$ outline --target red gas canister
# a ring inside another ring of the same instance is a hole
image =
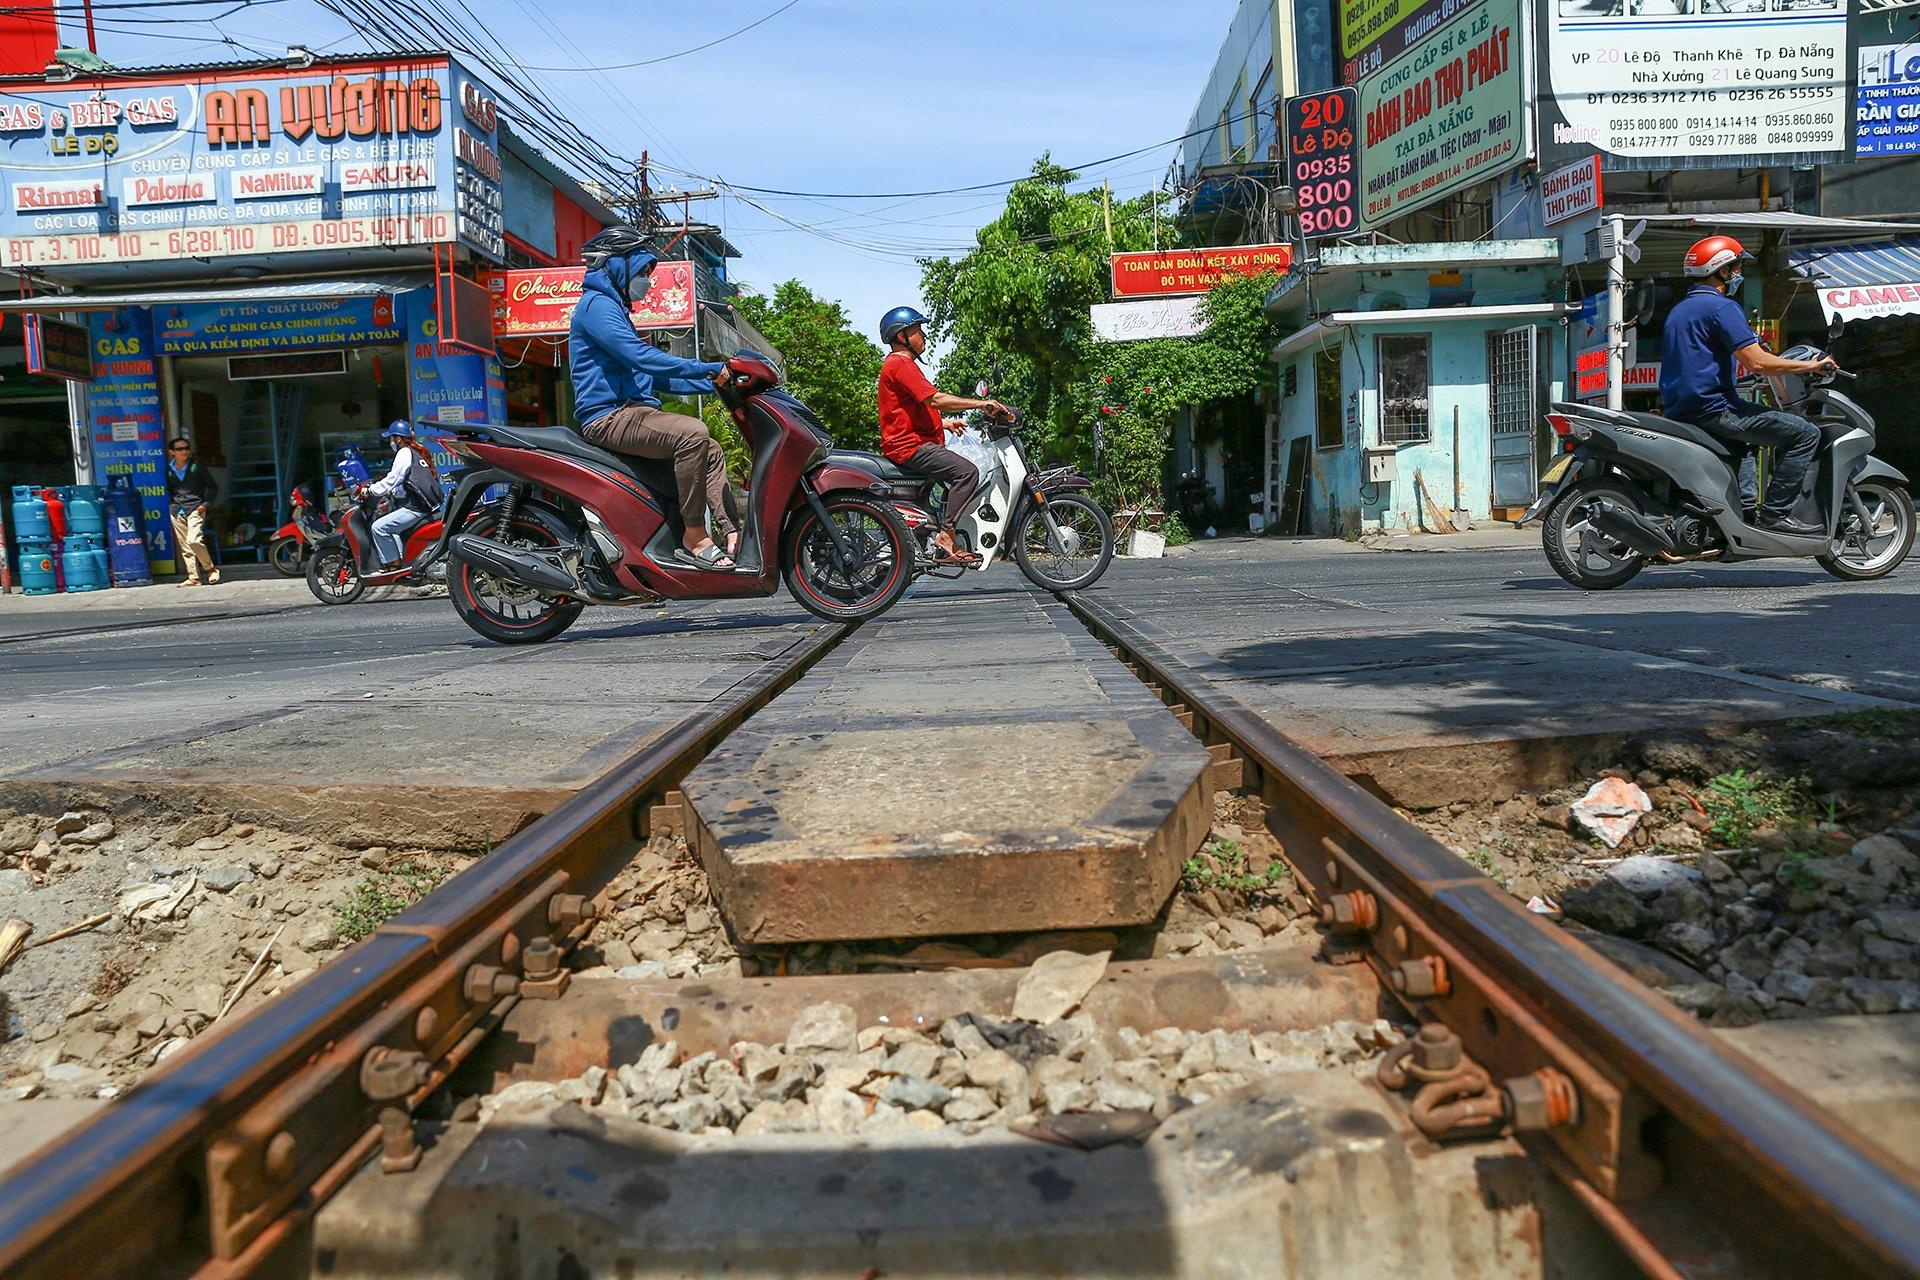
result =
[[[49,487],[41,490],[41,497],[45,503],[54,538],[65,539],[69,533],[64,504],[55,488]]]

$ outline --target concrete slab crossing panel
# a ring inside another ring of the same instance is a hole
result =
[[[911,621],[880,623],[858,633],[720,747],[686,779],[690,843],[704,863],[729,924],[741,940],[756,944],[1118,926],[1146,922],[1159,912],[1212,819],[1206,749],[1060,606],[1022,592],[914,602]]]

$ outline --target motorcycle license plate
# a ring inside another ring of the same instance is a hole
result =
[[[1565,474],[1573,462],[1573,454],[1563,454],[1550,465],[1540,478],[1540,484],[1544,487],[1558,482]]]

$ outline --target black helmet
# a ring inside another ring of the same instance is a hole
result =
[[[917,310],[909,306],[901,306],[888,311],[883,318],[880,325],[880,335],[883,343],[890,347],[899,334],[915,326],[926,326],[931,322]]]
[[[629,226],[617,225],[603,230],[588,240],[582,247],[583,261],[590,270],[603,266],[611,258],[622,257],[647,248],[647,238],[639,231]]]

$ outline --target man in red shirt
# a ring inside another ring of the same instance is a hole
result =
[[[948,428],[942,417],[944,413],[979,409],[1003,417],[1007,411],[999,402],[954,396],[938,390],[918,367],[927,345],[924,327],[928,320],[914,308],[901,306],[886,313],[879,332],[889,351],[882,366],[877,394],[883,454],[899,467],[945,485],[940,531],[936,535],[937,564],[978,565],[980,556],[956,547],[954,535],[957,519],[967,511],[978,489],[979,473],[971,462],[943,445]]]

